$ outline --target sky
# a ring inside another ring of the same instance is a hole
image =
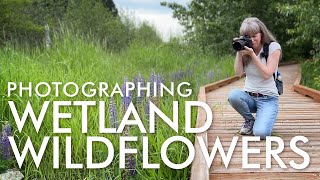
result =
[[[125,14],[129,14],[130,17],[134,17],[134,21],[138,24],[143,21],[147,21],[153,25],[164,41],[168,41],[170,37],[182,35],[183,29],[181,25],[179,24],[178,20],[172,17],[172,11],[170,8],[161,6],[160,2],[164,1],[169,2],[176,2],[179,4],[185,5],[192,0],[114,0],[114,4],[115,3],[118,10],[125,13]]]

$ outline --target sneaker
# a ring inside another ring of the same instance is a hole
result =
[[[245,122],[244,122],[240,131],[240,134],[243,135],[252,135],[253,132],[252,128],[253,130],[254,121],[252,120],[245,120]]]

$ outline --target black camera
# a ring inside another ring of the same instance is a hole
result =
[[[252,41],[250,36],[246,35],[245,36],[241,36],[240,38],[235,41],[233,41],[233,49],[237,51],[244,50],[244,46],[246,46],[250,48],[254,47],[253,46]]]

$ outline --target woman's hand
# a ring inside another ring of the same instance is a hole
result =
[[[256,55],[255,54],[253,49],[246,46],[244,46],[245,50],[238,51],[243,55],[248,55],[252,57],[254,56],[252,55]]]

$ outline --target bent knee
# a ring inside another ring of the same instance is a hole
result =
[[[236,103],[240,101],[241,99],[240,100],[241,94],[244,92],[240,90],[232,90],[228,95],[228,100],[232,105],[232,103]]]
[[[256,136],[260,136],[260,139],[264,139],[267,137],[265,136],[270,136],[271,134],[272,133],[268,130],[263,128],[253,128],[253,134]]]

